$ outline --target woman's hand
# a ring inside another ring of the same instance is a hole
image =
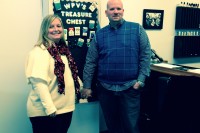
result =
[[[56,112],[53,113],[48,116],[51,117],[53,118],[56,117]]]
[[[87,98],[92,96],[92,92],[91,89],[82,89],[81,92],[81,98],[83,99],[87,99]]]

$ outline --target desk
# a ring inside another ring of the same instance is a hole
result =
[[[162,66],[151,65],[151,73],[150,77],[146,81],[146,85],[141,95],[141,111],[143,114],[147,114],[150,119],[149,125],[147,129],[142,131],[141,133],[147,133],[151,132],[158,133],[200,133],[199,123],[200,117],[200,89],[199,85],[200,81],[200,74],[195,73],[176,69],[161,67]]]
[[[187,71],[180,70],[176,69],[168,68],[160,66],[157,66],[153,64],[151,66],[151,70],[154,72],[158,72],[163,74],[167,74],[173,76],[190,76],[199,77],[200,79],[200,74]],[[187,67],[187,68],[194,69],[196,68]]]

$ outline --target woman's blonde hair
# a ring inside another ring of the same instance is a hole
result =
[[[54,41],[49,38],[48,37],[48,31],[51,24],[55,19],[59,19],[61,23],[62,28],[64,29],[63,24],[61,19],[58,15],[52,14],[54,15],[47,15],[43,20],[41,24],[39,35],[38,40],[36,46],[41,46],[42,44],[47,48],[51,46],[54,42]],[[65,43],[64,33],[63,31],[60,41],[63,41],[61,42]]]

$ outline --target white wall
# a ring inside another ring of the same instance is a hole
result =
[[[26,115],[26,99],[29,91],[29,87],[27,86],[24,74],[24,63],[27,53],[33,46],[36,42],[42,17],[41,0],[0,0],[0,7],[1,17],[0,24],[1,28],[0,37],[0,81],[0,133],[30,133],[31,129],[29,121]],[[124,0],[124,4],[125,12],[124,16],[126,20],[134,21],[142,24],[142,13],[143,9],[164,9],[164,22],[163,29],[155,31],[147,30],[151,43],[153,49],[155,49],[160,56],[172,63],[177,62],[187,62],[199,66],[198,58],[174,60],[173,57],[173,39],[175,31],[174,29],[175,17],[175,8],[177,3],[180,3],[181,0],[150,0]],[[106,6],[106,0],[101,0],[101,26],[105,26],[108,22],[107,18],[106,18],[104,13]],[[198,2],[200,0],[192,0]]]
[[[26,113],[26,100],[29,89],[29,87],[27,86],[24,74],[24,64],[27,53],[33,46],[37,39],[39,27],[41,20],[41,5],[40,0],[2,0],[0,2],[1,21],[0,19],[0,59],[1,63],[0,64],[0,86],[1,84],[0,91],[0,133],[29,133],[31,132],[30,128],[30,124],[27,118]]]

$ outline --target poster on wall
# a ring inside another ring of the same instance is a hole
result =
[[[90,47],[90,43],[95,35],[96,31],[98,30],[100,26],[99,21],[100,23],[100,0],[49,0],[49,5],[48,9],[49,14],[56,14],[60,16],[62,20],[64,27],[64,33],[66,41],[75,60],[78,67],[79,75],[79,76],[82,80],[83,73],[83,70],[85,62],[86,55],[87,53],[88,47]]]
[[[162,29],[163,27],[163,26],[164,10],[150,9],[144,9],[143,12],[143,27],[146,29]]]
[[[50,0],[49,5],[49,14],[56,14],[60,16],[63,22],[66,40],[68,43],[70,47],[74,47],[79,46],[77,47],[82,47],[86,45],[88,48],[90,45],[89,41],[90,42],[97,30],[99,26],[100,1],[98,0]]]

